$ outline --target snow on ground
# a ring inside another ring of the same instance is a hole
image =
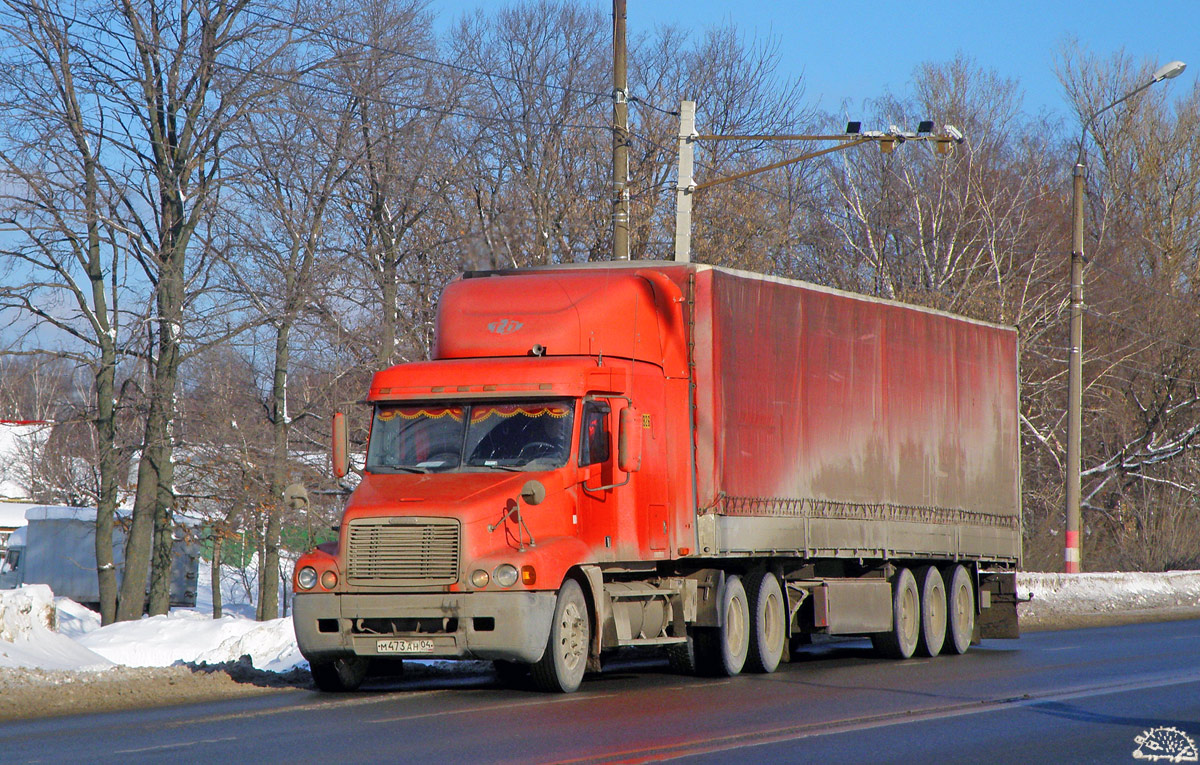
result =
[[[1029,602],[1021,604],[1021,618],[1039,619],[1071,614],[1082,615],[1151,609],[1200,608],[1200,571],[1176,571],[1159,573],[1123,572],[1105,572],[1070,574],[1026,572],[1018,575],[1018,591],[1021,598],[1033,596]]]
[[[207,566],[202,566],[198,609],[178,609],[169,614],[101,627],[97,614],[65,598],[55,598],[45,585],[30,585],[14,590],[0,591],[0,668],[36,668],[56,670],[100,671],[118,665],[134,667],[167,666],[180,662],[210,664],[235,661],[248,654],[257,669],[281,673],[307,665],[297,650],[290,617],[260,623],[252,620],[253,606],[247,602],[245,587],[240,590],[235,576],[223,577],[222,592],[227,616],[213,620]],[[1019,574],[1018,585],[1021,596],[1034,598],[1021,606],[1022,619],[1037,620],[1064,614],[1084,614],[1151,609],[1200,608],[1200,571],[1156,573]]]

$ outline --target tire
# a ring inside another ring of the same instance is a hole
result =
[[[535,686],[541,691],[568,693],[578,689],[586,669],[590,647],[591,629],[587,604],[579,584],[574,579],[567,579],[559,591],[546,648],[541,659],[530,667]]]
[[[352,655],[325,662],[310,662],[310,670],[316,687],[323,692],[347,692],[356,690],[362,683],[368,674],[370,660],[366,658]]]
[[[933,566],[924,566],[916,572],[916,579],[920,588],[921,623],[917,651],[920,656],[935,657],[941,652],[947,632],[947,603],[945,583],[939,570]]]
[[[974,588],[970,574],[963,565],[955,565],[949,578],[948,597],[948,624],[945,650],[958,654],[964,654],[969,647],[973,638],[975,619],[975,599]]]
[[[695,648],[695,639],[693,635],[695,628],[691,628],[686,643],[667,645],[666,650],[670,669],[674,674],[695,675],[701,674]]]
[[[872,635],[873,646],[883,655],[895,659],[907,659],[913,656],[917,646],[920,629],[920,600],[915,578],[908,568],[899,568],[892,584],[892,628],[889,632],[876,633]]]
[[[750,620],[746,592],[739,576],[730,575],[726,577],[719,608],[722,615],[722,627],[697,629],[694,638],[695,656],[699,671],[706,676],[731,677],[740,673],[745,663],[749,648]]]
[[[778,666],[788,645],[787,630],[787,606],[777,577],[768,570],[749,576],[745,583],[750,621],[749,642],[745,668],[748,672],[761,673],[773,673]]]

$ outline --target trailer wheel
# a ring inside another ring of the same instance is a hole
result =
[[[357,656],[351,656],[323,662],[310,662],[310,670],[315,684],[319,690],[326,692],[347,692],[356,690],[366,678],[369,668],[369,659]]]
[[[942,649],[947,631],[947,602],[945,586],[941,573],[935,566],[925,566],[917,571],[916,578],[920,586],[921,624],[917,650],[920,655],[931,657],[937,656]]]
[[[786,607],[779,581],[775,575],[767,570],[750,576],[746,581],[750,619],[750,633],[746,667],[749,672],[764,673],[774,672],[781,660],[787,642],[786,629]]]
[[[720,610],[723,618],[721,627],[695,630],[694,645],[697,665],[701,673],[712,676],[732,677],[740,673],[745,663],[749,647],[750,620],[746,592],[739,576],[730,575],[726,578]]]
[[[966,652],[971,642],[974,630],[975,608],[974,588],[970,576],[965,567],[956,564],[949,579],[948,598],[948,630],[949,644],[947,648],[957,654],[962,654]]]
[[[876,650],[889,658],[907,659],[913,656],[917,646],[920,629],[920,600],[916,582],[911,571],[906,568],[899,568],[892,585],[893,599],[893,625],[891,631],[872,634],[872,642]]]
[[[541,659],[530,667],[535,687],[542,691],[570,693],[578,689],[586,669],[590,642],[590,624],[587,604],[579,584],[574,579],[566,579],[559,591],[546,648]]]

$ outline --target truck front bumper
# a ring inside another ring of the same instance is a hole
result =
[[[300,652],[310,661],[328,661],[349,656],[403,658],[498,659],[531,663],[540,659],[546,646],[556,601],[555,592],[525,592],[521,591],[430,594],[368,594],[296,593],[293,606],[293,623]],[[393,628],[381,627],[390,622]]]

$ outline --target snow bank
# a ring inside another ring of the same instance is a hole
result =
[[[1155,609],[1200,608],[1200,570],[1157,573],[1127,572],[1106,572],[1071,574],[1026,572],[1018,575],[1018,591],[1022,598],[1032,595],[1034,599],[1021,605],[1021,618],[1037,619],[1069,615],[1084,615]]]
[[[291,619],[278,619],[262,623],[236,616],[230,616],[215,620],[203,613],[187,610],[160,616],[148,617],[135,622],[120,622],[86,633],[77,639],[80,644],[114,663],[132,667],[169,666],[178,662],[200,662],[217,663],[235,660],[248,653],[255,668],[280,672],[288,671],[304,660],[297,650]]]
[[[56,631],[58,619],[52,591],[46,585],[30,585],[14,590],[0,592],[0,668],[32,668],[94,671],[111,667],[113,663],[83,646],[69,636]]]

